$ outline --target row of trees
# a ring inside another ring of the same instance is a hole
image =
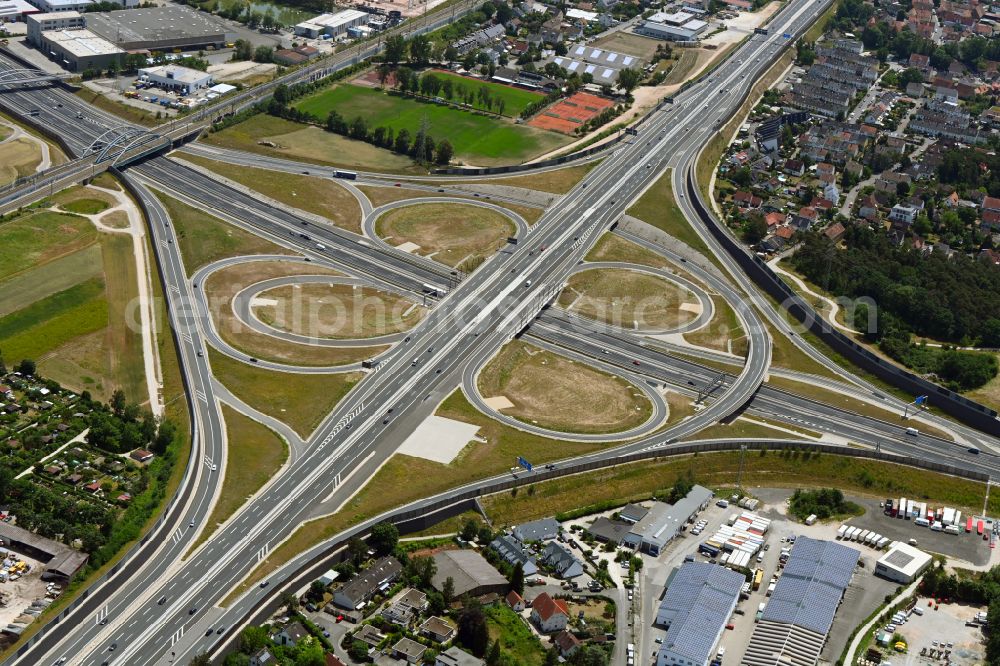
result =
[[[364,117],[357,116],[349,124],[337,111],[331,111],[327,118],[325,126],[328,131],[371,143],[376,146],[391,150],[402,155],[407,155],[419,164],[435,163],[441,165],[447,165],[455,154],[452,144],[445,138],[436,143],[429,133],[429,126],[425,119],[420,128],[413,137],[405,127],[395,131],[392,127],[380,126],[370,129]]]
[[[403,93],[420,94],[429,98],[440,98],[503,116],[506,109],[506,101],[502,96],[494,95],[489,86],[482,84],[476,87],[455,81],[451,78],[437,75],[432,72],[421,75],[408,67],[399,67],[394,72],[386,65],[381,65],[378,70],[379,81],[383,87],[391,77],[395,77],[395,89]]]

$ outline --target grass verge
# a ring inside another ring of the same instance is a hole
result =
[[[321,216],[329,220],[336,226],[355,233],[361,233],[361,210],[355,197],[335,180],[231,164],[194,155],[184,154],[182,159],[206,168],[223,177],[239,183],[286,205]]]
[[[357,372],[326,375],[300,375],[261,369],[232,359],[210,348],[209,357],[214,375],[239,398],[255,409],[287,424],[302,437],[307,437],[346,394],[362,378],[362,373]]]
[[[188,275],[192,275],[198,268],[223,258],[254,254],[291,254],[291,251],[226,223],[200,209],[195,208],[158,191],[154,191],[168,212],[175,231],[176,241],[180,248]]]

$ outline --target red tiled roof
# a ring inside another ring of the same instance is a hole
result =
[[[570,612],[564,601],[553,598],[544,592],[535,598],[532,605],[533,609],[543,621],[546,621],[559,611],[568,617]]]

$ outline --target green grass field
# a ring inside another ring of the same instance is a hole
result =
[[[232,359],[213,350],[208,351],[214,375],[238,397],[254,408],[287,424],[303,437],[307,437],[340,400],[361,378],[363,374],[355,372],[324,375],[303,375],[260,369]]]
[[[430,126],[429,134],[437,141],[447,138],[455,148],[455,158],[460,161],[486,165],[526,160],[536,155],[555,149],[569,141],[571,137],[511,123],[507,121],[367,88],[347,84],[338,86],[308,97],[297,104],[297,108],[323,119],[334,109],[349,121],[359,116],[365,118],[370,128],[385,126],[398,130],[405,128],[414,137],[425,116]]]
[[[471,92],[476,92],[485,86],[494,98],[498,97],[505,100],[504,115],[510,117],[518,117],[526,106],[543,98],[542,94],[506,85],[474,79],[438,70],[426,73],[431,74],[441,80],[450,80],[457,91],[461,85]],[[478,107],[478,101],[472,105]]]
[[[155,193],[167,210],[176,231],[177,242],[180,248],[188,275],[192,274],[200,267],[223,258],[248,254],[266,253],[271,254],[291,254],[288,250],[226,223],[211,215],[159,192]]]
[[[98,233],[87,219],[74,215],[43,211],[39,211],[28,215],[19,217],[3,225],[0,230],[0,280],[11,277],[21,272],[71,253],[95,242]]]
[[[0,280],[0,318],[27,307],[48,296],[68,289],[91,278],[102,274],[101,251],[99,244],[95,243],[83,249],[23,272],[6,280]]]
[[[83,302],[64,302],[58,294],[39,302],[37,313],[45,319],[30,319],[20,317],[20,311],[0,320],[0,326],[13,331],[11,335],[0,337],[0,347],[3,351],[5,360],[15,362],[24,359],[36,359],[76,337],[101,330],[108,325],[108,302],[102,295],[96,295]]]

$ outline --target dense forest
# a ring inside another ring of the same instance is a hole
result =
[[[844,238],[846,249],[840,250],[819,233],[806,235],[800,248],[790,259],[793,268],[811,281],[835,295],[858,299],[869,298],[877,305],[878,313],[871,313],[866,305],[856,307],[852,324],[891,357],[923,374],[935,374],[943,383],[956,390],[967,390],[981,385],[997,374],[997,361],[993,355],[914,345],[910,341],[911,333],[952,344],[1000,347],[1000,267],[957,253],[949,258],[942,253],[923,254],[905,247],[895,247],[885,235],[860,226],[849,226]]]

